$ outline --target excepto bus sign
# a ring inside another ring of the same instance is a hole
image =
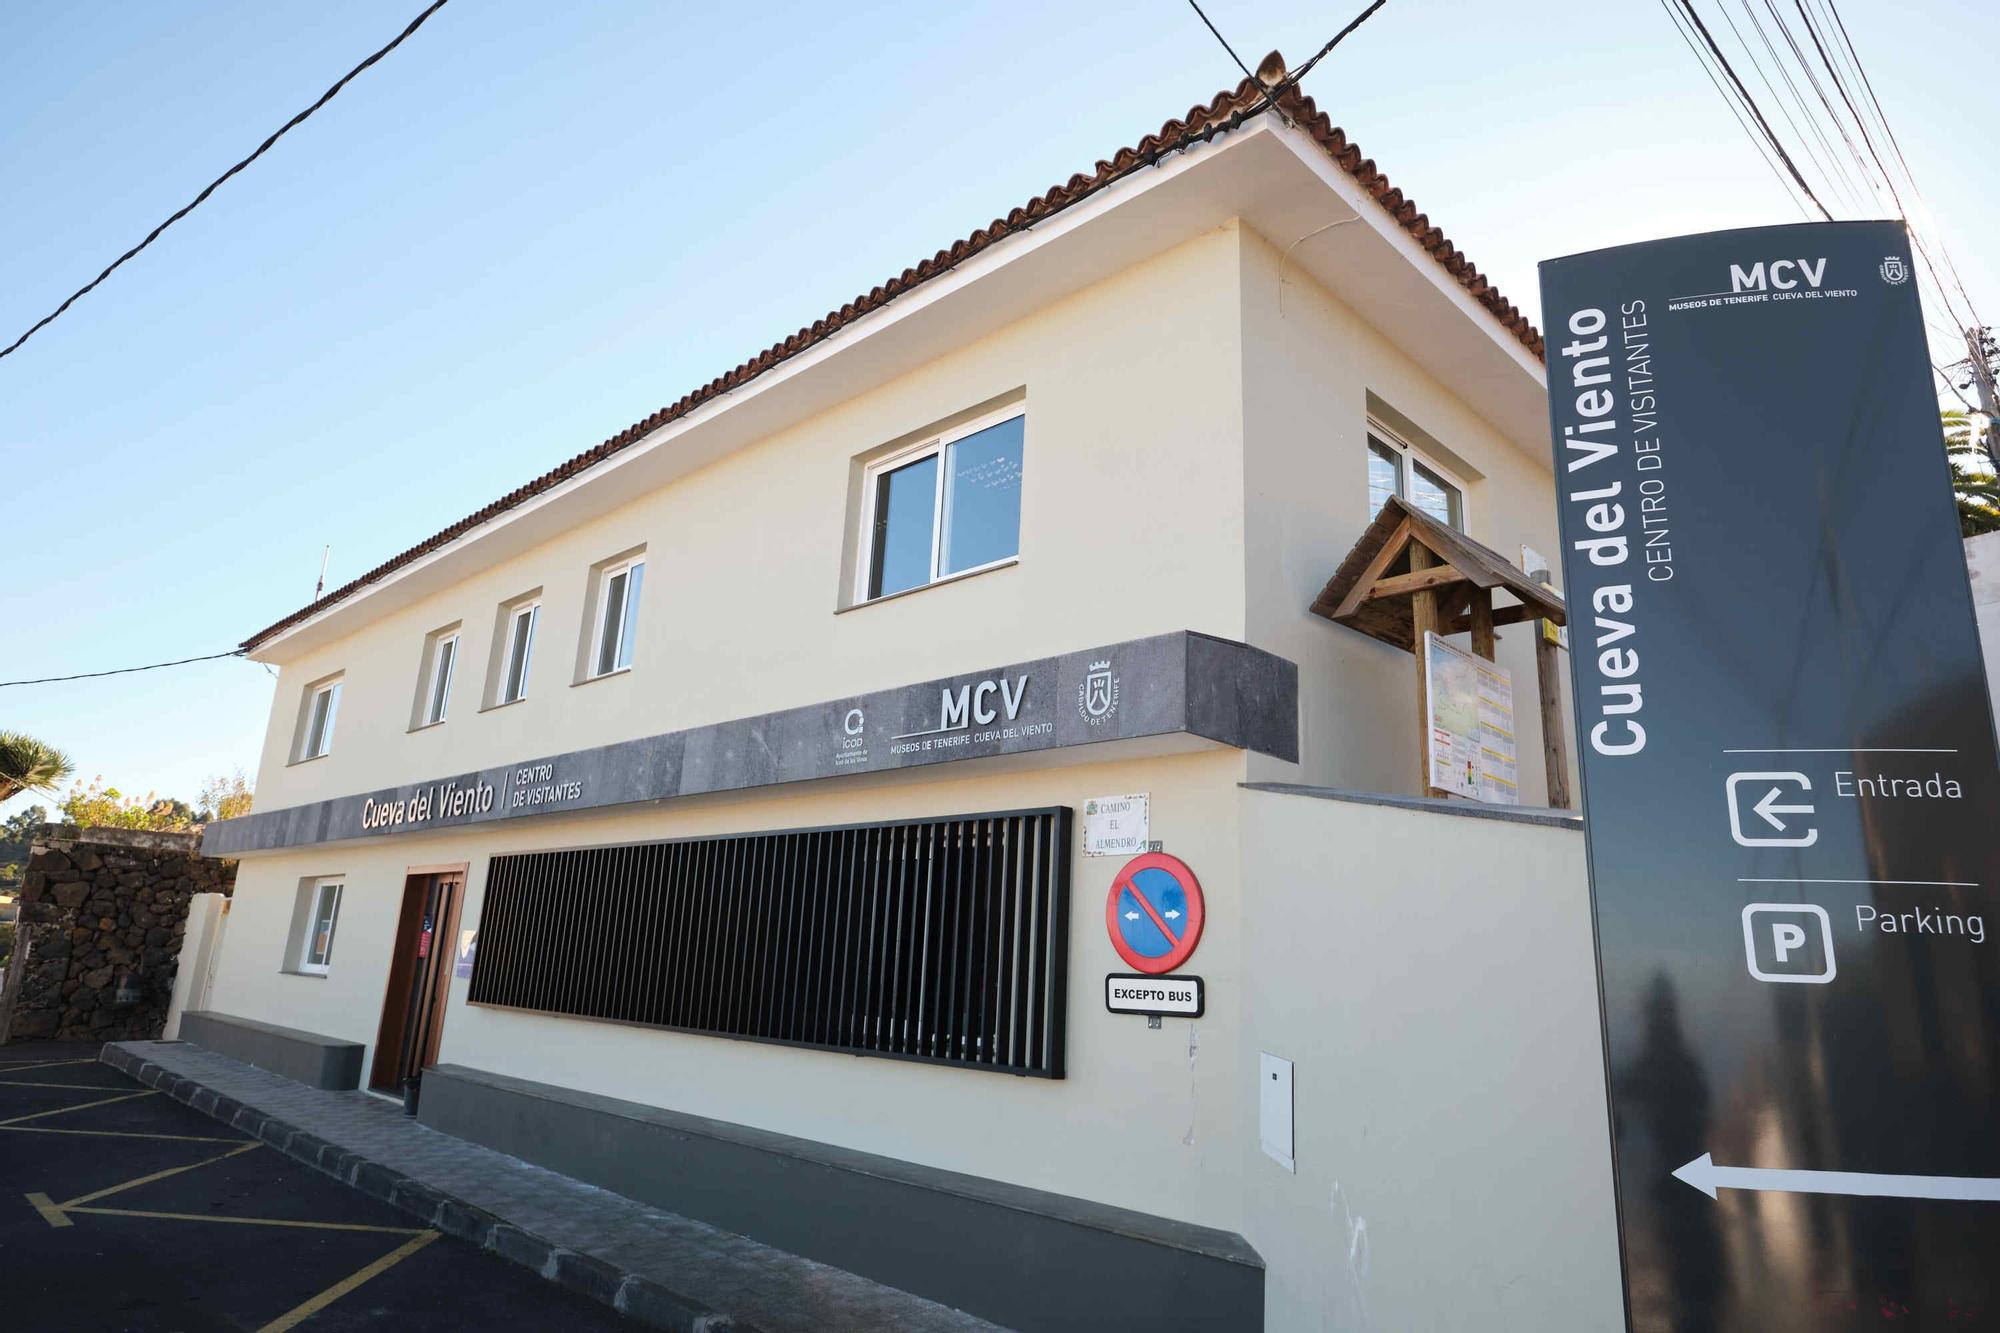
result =
[[[1151,1016],[1202,1017],[1205,1010],[1205,995],[1203,979],[1196,976],[1155,976],[1140,974],[1111,974],[1106,976],[1106,1007],[1110,1012]]]
[[[1542,267],[1550,403],[1629,1324],[1637,1330],[1779,1330],[1985,1326],[2000,1315],[2000,953],[1986,929],[2000,875],[1991,817],[2000,806],[1992,717],[1907,238],[1900,223],[1780,226],[1680,238],[1553,260]]]

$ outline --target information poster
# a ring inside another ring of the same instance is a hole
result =
[[[1901,223],[1866,221],[1747,229],[1620,247],[1542,265],[1551,420],[1629,1322],[1641,1332],[2000,1328],[2000,845],[1992,836],[2000,789],[1991,711],[1908,238]]]
[[[1454,646],[1428,631],[1425,638],[1427,703],[1430,727],[1429,766],[1433,788],[1489,803],[1518,804],[1518,784],[1511,676],[1505,669]]]

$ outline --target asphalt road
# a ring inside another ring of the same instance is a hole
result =
[[[423,1228],[412,1217],[326,1177],[95,1062],[94,1047],[36,1043],[0,1047],[0,1328],[25,1331],[206,1330],[325,1333],[347,1330],[633,1330],[640,1326],[464,1242]]]

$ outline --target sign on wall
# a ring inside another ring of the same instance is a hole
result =
[[[1202,1017],[1205,1010],[1204,982],[1200,976],[1153,976],[1142,974],[1109,974],[1106,978],[1106,1007],[1109,1012],[1157,1017]]]
[[[1109,889],[1106,906],[1107,933],[1117,954],[1138,972],[1153,976],[1166,974],[1185,964],[1198,946],[1205,919],[1205,899],[1200,885],[1191,869],[1179,859],[1164,853],[1147,853],[1134,858],[1119,870]]]
[[[211,822],[204,831],[203,852],[220,856],[348,839],[412,833],[842,776],[1037,752],[1139,737],[1196,736],[1297,761],[1297,667],[1250,645],[1182,631],[670,732],[462,774]]]
[[[1147,850],[1150,834],[1149,797],[1147,793],[1089,798],[1083,806],[1083,847],[1086,856],[1133,855]]]
[[[1426,695],[1429,724],[1428,762],[1431,787],[1488,803],[1518,804],[1518,778],[1511,675],[1506,669],[1456,647],[1430,631],[1425,631]]]
[[[1908,246],[1902,226],[1884,221],[1750,229],[1622,247],[1543,264],[1550,395],[1628,1306],[1634,1328],[1799,1330],[1980,1325],[2000,1315],[2000,948],[1987,933],[2000,865],[1990,826],[2000,800],[1993,727]]]

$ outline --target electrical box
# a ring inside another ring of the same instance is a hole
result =
[[[1260,1138],[1263,1152],[1288,1171],[1295,1171],[1293,1116],[1293,1065],[1291,1061],[1268,1053],[1261,1053],[1259,1074],[1260,1090]]]

